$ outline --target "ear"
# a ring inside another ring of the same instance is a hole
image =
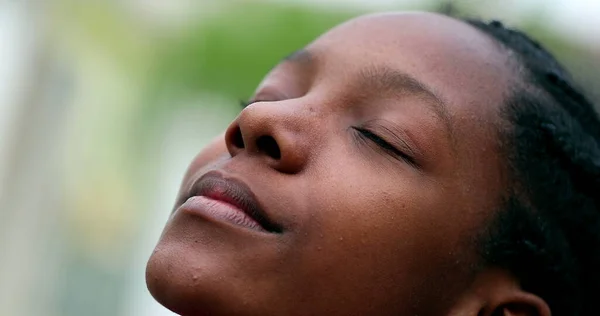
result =
[[[497,269],[487,269],[478,273],[469,287],[452,308],[448,316],[551,316],[551,312],[547,303],[540,297],[521,288],[517,279],[509,273],[503,270]]]

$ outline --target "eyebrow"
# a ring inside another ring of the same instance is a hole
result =
[[[414,77],[401,71],[388,67],[383,66],[381,67],[371,67],[360,72],[360,76],[357,85],[365,87],[369,87],[375,90],[394,95],[410,93],[408,94],[416,95],[424,99],[429,108],[444,124],[451,137],[452,133],[452,121],[449,114],[446,102],[429,87],[425,84]]]

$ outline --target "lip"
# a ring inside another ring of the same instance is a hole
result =
[[[179,208],[186,212],[211,218],[212,220],[223,221],[239,226],[258,231],[273,233],[282,233],[282,227],[270,220],[253,193],[245,183],[239,180],[232,178],[227,178],[218,171],[210,171],[198,179],[191,187],[185,201]]]

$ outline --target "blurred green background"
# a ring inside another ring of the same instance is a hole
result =
[[[104,1],[49,0],[45,1],[0,1],[0,203],[0,316],[30,316],[171,315],[151,299],[145,288],[144,266],[170,210],[182,175],[188,163],[205,143],[224,129],[239,111],[239,100],[248,98],[264,74],[285,55],[303,46],[329,28],[351,17],[367,12],[385,10],[454,10],[463,15],[498,19],[527,30],[553,51],[573,72],[584,88],[597,100],[600,94],[600,5],[592,1],[531,0],[495,1],[417,1],[308,1],[110,0]]]

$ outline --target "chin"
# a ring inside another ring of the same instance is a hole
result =
[[[248,272],[238,263],[248,261],[235,259],[227,252],[222,251],[218,244],[207,244],[197,243],[193,240],[174,238],[167,235],[162,238],[149,259],[146,269],[146,281],[149,292],[163,306],[177,314],[188,316],[221,315],[264,315],[273,314],[264,310],[268,304],[259,303],[264,301],[264,293],[269,291],[260,288],[260,282],[250,277],[246,277]]]
[[[282,261],[282,235],[258,231],[215,218],[199,215],[179,209],[173,214],[148,262],[146,269],[146,283],[151,294],[163,306],[180,315],[190,316],[213,315],[258,315],[281,314],[272,312],[279,308],[268,298],[281,297],[281,286],[279,269]]]
[[[203,290],[210,286],[210,280],[206,280],[207,275],[201,276],[202,269],[197,268],[198,262],[193,266],[189,254],[185,255],[182,245],[158,245],[149,259],[146,269],[146,283],[149,291],[154,298],[158,302],[168,309],[180,315],[193,316],[214,315],[215,313],[211,310],[215,304],[210,292]]]

